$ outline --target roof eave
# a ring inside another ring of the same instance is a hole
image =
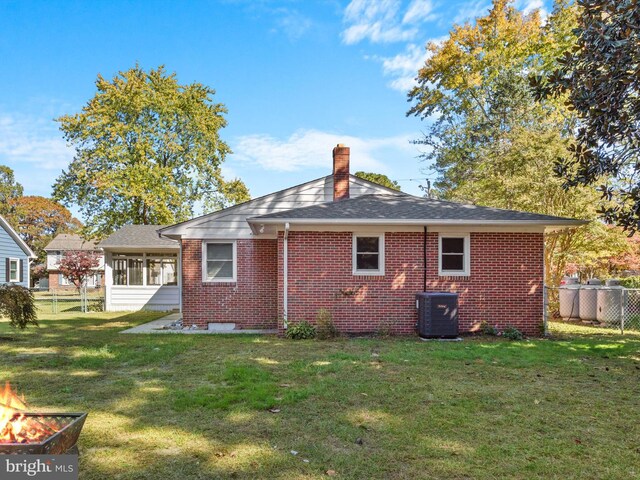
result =
[[[246,220],[251,224],[255,224],[274,225],[287,223],[301,225],[345,225],[349,224],[368,225],[454,225],[469,225],[498,226],[543,226],[569,228],[578,227],[589,223],[588,221],[567,219],[557,220],[490,220],[442,219],[326,219],[276,218],[269,218],[253,217]]]
[[[4,228],[7,232],[14,240],[27,256],[27,257],[31,259],[35,259],[38,257],[34,253],[26,243],[11,226],[6,220],[5,218],[0,215],[0,223]]]

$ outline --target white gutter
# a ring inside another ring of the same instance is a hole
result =
[[[288,222],[285,225],[283,245],[283,327],[286,331],[288,327],[288,236],[290,225]]]
[[[265,224],[281,224],[295,221],[299,225],[353,224],[374,225],[416,225],[420,226],[427,225],[479,225],[496,226],[500,225],[515,226],[526,226],[530,225],[535,226],[562,226],[573,227],[589,223],[588,221],[580,220],[471,220],[463,220],[415,219],[349,219],[343,218],[309,219],[265,218],[256,217],[247,219],[248,223]]]

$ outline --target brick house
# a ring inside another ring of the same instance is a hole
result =
[[[229,208],[158,230],[162,237],[176,241],[180,244],[182,313],[185,325],[214,328],[219,324],[227,324],[234,328],[277,328],[282,332],[289,322],[307,320],[313,323],[320,307],[329,309],[339,330],[350,333],[374,332],[383,329],[400,334],[414,334],[416,321],[415,293],[426,291],[459,292],[459,317],[461,331],[473,331],[484,319],[500,326],[512,325],[531,335],[539,335],[543,312],[544,232],[580,226],[584,221],[455,203],[412,196],[358,178],[349,174],[350,149],[340,144],[333,151],[333,174]]]
[[[46,253],[46,264],[48,275],[48,288],[51,290],[74,290],[77,288],[59,271],[59,265],[60,261],[67,251],[83,251],[97,253],[100,263],[92,275],[87,278],[87,288],[101,288],[104,284],[103,280],[104,276],[104,256],[101,250],[92,241],[86,240],[79,235],[75,234],[58,234],[44,249]]]

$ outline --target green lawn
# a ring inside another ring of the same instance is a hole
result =
[[[326,478],[326,472],[334,469],[336,478],[370,479],[403,478],[500,479],[504,478],[621,479],[640,478],[640,335],[602,335],[600,330],[554,325],[555,340],[512,342],[490,339],[467,339],[458,343],[421,342],[415,339],[367,339],[295,342],[272,337],[187,335],[120,335],[119,330],[158,317],[155,313],[64,315],[42,319],[40,328],[16,333],[0,323],[0,376],[15,384],[36,409],[90,412],[81,437],[81,477],[87,479]]]

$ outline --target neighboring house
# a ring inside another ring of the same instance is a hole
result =
[[[424,291],[459,292],[459,318],[461,331],[473,331],[484,320],[501,327],[512,325],[531,335],[539,334],[543,315],[543,234],[551,230],[580,226],[584,221],[426,199],[398,192],[350,175],[349,170],[350,149],[339,144],[333,151],[333,174],[235,206],[159,230],[163,238],[176,240],[180,244],[182,313],[184,324],[208,328],[223,323],[234,323],[236,328],[279,328],[282,333],[289,322],[314,321],[320,308],[329,309],[340,332],[361,333],[383,330],[401,334],[414,333],[417,319],[415,294]]]
[[[60,261],[67,251],[82,251],[93,252],[99,255],[100,265],[95,269],[95,273],[87,278],[87,288],[98,288],[104,285],[104,256],[101,250],[93,242],[83,239],[80,235],[74,234],[58,234],[44,249],[47,255],[48,286],[50,290],[69,290],[77,288],[59,271],[59,265]]]
[[[30,287],[30,260],[37,258],[27,244],[21,239],[17,233],[1,215],[0,218],[0,254],[1,262],[4,266],[0,271],[0,284],[16,284],[26,287]]]
[[[180,308],[179,277],[180,262],[179,255],[180,248],[178,242],[160,237],[156,231],[163,226],[153,225],[126,225],[98,244],[105,254],[105,307],[106,311],[155,310],[176,310]]]

